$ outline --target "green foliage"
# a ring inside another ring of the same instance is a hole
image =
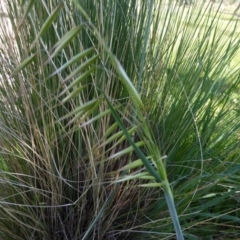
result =
[[[233,18],[227,20],[209,4],[206,9],[198,3],[189,8],[172,1],[108,0],[104,1],[43,1],[6,1],[5,13],[1,15],[0,34],[0,57],[2,64],[0,71],[0,182],[0,239],[177,239],[196,239],[215,239],[226,236],[235,239],[240,237],[239,224],[239,104],[237,99],[240,76],[237,62],[239,51],[239,21]]]

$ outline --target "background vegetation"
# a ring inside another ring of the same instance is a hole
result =
[[[239,21],[236,15],[229,15],[218,12],[212,3],[195,3],[190,6],[181,6],[178,1],[130,0],[82,1],[9,0],[1,2],[0,55],[2,66],[0,70],[0,185],[0,239],[177,239],[182,239],[181,231],[185,239],[236,239],[240,238],[239,217],[239,170],[240,166],[239,151],[239,46]]]

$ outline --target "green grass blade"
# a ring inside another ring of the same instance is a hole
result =
[[[16,75],[17,73],[23,69],[33,61],[36,55],[37,54],[32,54],[32,55],[28,57],[20,63],[17,67],[13,72],[11,75],[12,76]]]
[[[30,48],[31,49],[42,35],[53,23],[57,17],[59,13],[59,12],[63,6],[63,3],[60,3],[50,15],[46,20],[40,30],[37,36],[36,35],[36,39],[33,42]]]
[[[116,121],[117,123],[118,121],[119,126],[123,132],[129,142],[132,146],[134,150],[137,154],[138,156],[142,161],[144,165],[150,174],[155,177],[155,178],[157,182],[161,182],[161,179],[159,175],[153,167],[140,149],[140,148],[136,146],[136,145],[129,134],[127,130],[123,124],[121,120],[116,111],[106,96],[105,97],[105,98],[113,116]]]

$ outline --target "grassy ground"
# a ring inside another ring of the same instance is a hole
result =
[[[197,7],[206,9],[202,13],[202,18],[200,23],[196,26],[195,18],[193,17],[191,21],[189,21],[185,18],[183,21],[187,26],[196,32],[196,35],[201,35],[205,30],[205,29],[211,25],[214,27],[216,32],[212,31],[209,34],[209,36],[212,40],[216,33],[216,35],[221,37],[223,42],[225,42],[225,37],[228,41],[232,41],[232,39],[237,39],[240,35],[240,18],[233,13],[236,11],[236,6],[229,5],[223,10],[218,12],[219,4],[213,4],[211,8],[209,8],[209,5],[200,5]],[[240,51],[234,53],[234,56],[229,65],[232,70],[239,68],[240,58]],[[189,7],[183,7],[183,14],[186,16],[189,14]],[[197,16],[200,9],[194,6],[193,7],[194,11],[193,15]],[[223,49],[224,52],[227,49]],[[223,31],[225,33],[222,35]]]

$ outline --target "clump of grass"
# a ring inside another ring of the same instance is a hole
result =
[[[239,84],[239,70],[230,71],[227,67],[239,49],[237,25],[229,20],[229,25],[233,24],[232,33],[227,32],[228,37],[223,38],[228,28],[219,28],[221,17],[210,9],[205,15],[198,4],[190,8],[182,8],[177,3],[129,0],[113,1],[83,1],[80,6],[77,2],[10,1],[6,2],[6,13],[2,15],[1,36],[0,56],[3,66],[0,70],[1,85],[0,124],[0,175],[2,190],[0,194],[0,239],[145,239],[150,236],[157,239],[183,239],[181,228],[186,239],[198,239],[206,236],[219,237],[219,227],[224,226],[221,236],[234,232],[233,237],[238,235],[238,166],[238,136],[239,118],[237,106],[232,104],[231,96]],[[8,32],[4,21],[8,22],[13,32]]]

